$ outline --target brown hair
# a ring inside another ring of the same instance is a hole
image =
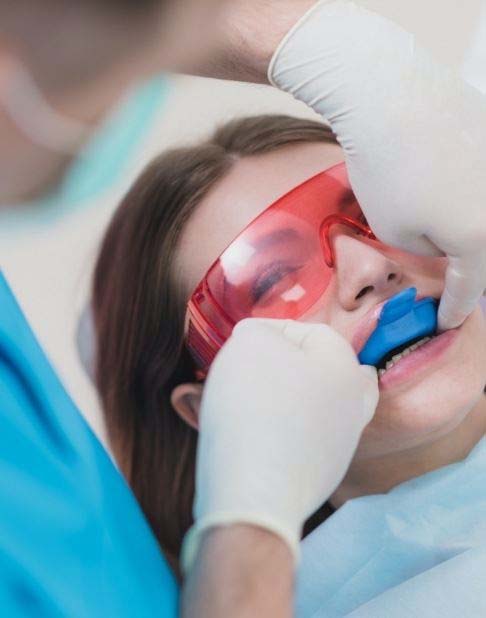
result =
[[[184,347],[183,334],[186,297],[174,273],[174,258],[182,230],[199,203],[217,182],[227,174],[238,158],[270,152],[292,144],[319,142],[336,143],[330,128],[318,122],[283,116],[259,116],[235,120],[219,129],[210,140],[195,147],[172,150],[156,158],[145,170],[120,204],[105,235],[95,270],[92,302],[97,343],[96,379],[115,457],[141,505],[168,559],[177,571],[180,548],[184,534],[191,525],[197,433],[183,421],[171,406],[170,395],[175,385],[195,381],[195,365]]]

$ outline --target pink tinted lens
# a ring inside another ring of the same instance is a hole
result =
[[[213,297],[225,314],[235,323],[247,317],[271,317],[296,319],[323,293],[332,272],[326,265],[323,256],[320,239],[313,224],[308,221],[294,217],[288,213],[276,210],[252,229],[241,235],[221,257],[205,278]]]
[[[250,317],[265,317],[281,319],[298,319],[321,297],[329,283],[333,272],[327,233],[322,233],[323,222],[329,217],[338,215],[351,221],[360,221],[363,215],[349,186],[344,163],[310,179],[284,196],[262,213],[234,240],[213,265],[192,296],[188,309],[191,332],[187,344],[200,365],[201,357],[206,365],[210,355],[203,348],[208,346],[216,351],[228,337],[237,321]]]

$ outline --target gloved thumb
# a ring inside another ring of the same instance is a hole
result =
[[[463,322],[474,309],[485,289],[486,277],[486,249],[466,256],[450,257],[445,279],[445,288],[441,298],[438,313],[438,324],[439,330],[446,330],[460,326]]]
[[[363,389],[364,404],[363,402],[364,420],[363,418],[364,425],[368,424],[372,419],[376,411],[379,399],[378,374],[375,367],[367,365],[363,365],[359,368],[361,372],[365,377]]]

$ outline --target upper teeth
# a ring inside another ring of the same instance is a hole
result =
[[[406,356],[425,343],[432,339],[433,337],[427,336],[410,346],[405,349],[400,353],[392,357],[392,359],[387,362],[385,369],[380,369],[378,373],[379,377],[380,377],[402,358]]]

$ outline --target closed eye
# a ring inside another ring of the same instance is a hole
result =
[[[287,276],[298,271],[302,268],[302,265],[291,265],[283,263],[273,263],[266,268],[264,272],[260,274],[257,280],[251,285],[251,294],[253,302],[256,303],[274,287]]]

